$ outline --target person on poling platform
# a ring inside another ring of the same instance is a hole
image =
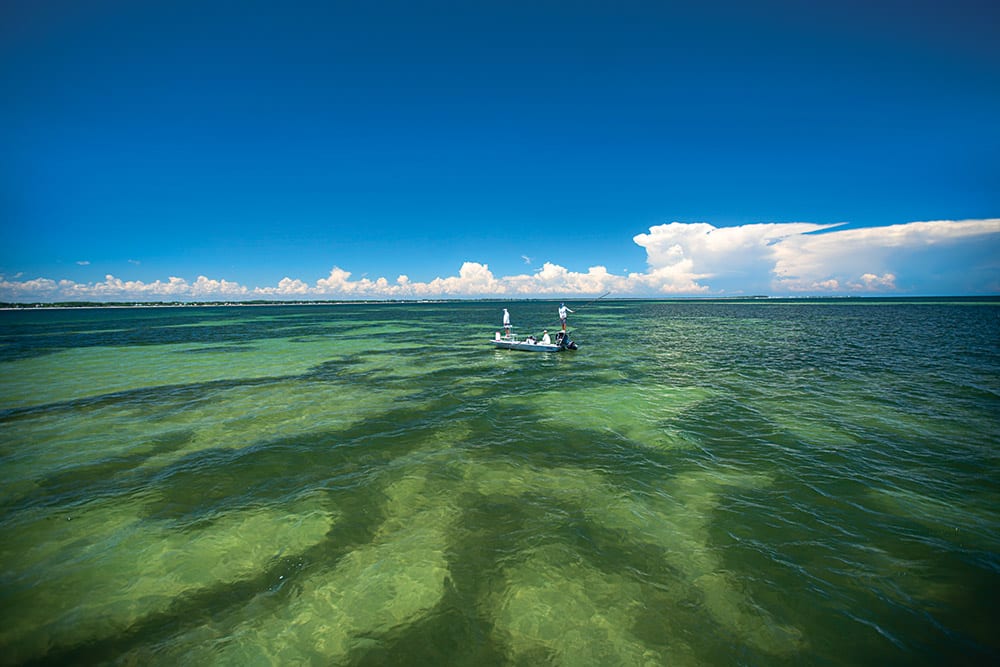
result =
[[[566,331],[567,313],[571,313],[575,312],[566,307],[564,303],[560,303],[559,316],[561,323],[563,333]]]
[[[505,337],[509,338],[511,335],[511,327],[510,316],[507,308],[503,308],[503,326],[505,334]]]

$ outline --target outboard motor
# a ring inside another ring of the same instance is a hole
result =
[[[577,350],[578,348],[576,344],[568,338],[567,332],[560,332],[557,334],[556,343],[564,349],[573,350]]]

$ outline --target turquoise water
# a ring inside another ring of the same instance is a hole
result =
[[[558,327],[554,303],[359,304],[332,306],[54,310],[0,313],[0,661],[4,664],[387,664],[426,665],[972,664],[1000,659],[995,602],[1000,595],[1000,300],[655,302],[600,300],[570,316],[579,351],[545,355],[493,349],[489,344],[506,305],[522,335]]]

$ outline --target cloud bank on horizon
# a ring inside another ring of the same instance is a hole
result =
[[[352,273],[334,265],[329,275],[311,284],[299,278],[284,277],[277,285],[249,287],[238,282],[199,276],[192,282],[178,276],[151,282],[121,279],[109,274],[102,282],[86,283],[41,277],[25,280],[0,276],[0,300],[14,302],[95,301],[139,301],[377,299],[580,296],[612,292],[618,296],[873,295],[961,295],[1000,294],[1000,219],[913,222],[883,227],[853,229],[814,223],[759,223],[720,228],[707,223],[676,222],[654,226],[632,239],[647,252],[647,271],[616,274],[599,265],[579,273],[549,261],[533,273],[496,277],[485,263],[466,261],[455,276],[441,277],[425,282],[412,281],[404,274],[391,281],[383,277],[352,279]]]

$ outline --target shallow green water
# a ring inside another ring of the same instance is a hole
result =
[[[601,300],[571,316],[579,351],[548,355],[494,350],[488,345],[506,305],[523,334],[556,328],[556,304],[537,302],[0,312],[0,662],[68,664],[683,664],[937,664],[999,660],[995,603],[1000,593],[1000,313],[999,301],[623,302]]]

